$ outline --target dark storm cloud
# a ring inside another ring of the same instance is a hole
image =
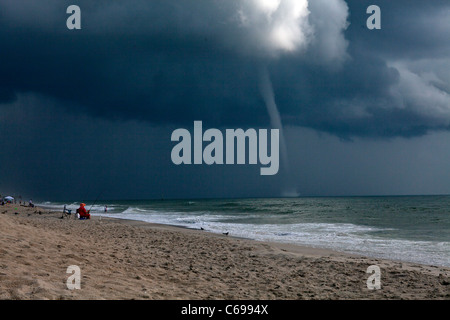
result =
[[[427,2],[423,1],[348,1],[350,10],[349,25],[345,33],[348,44],[348,58],[337,71],[331,71],[329,66],[323,67],[314,63],[306,56],[295,57],[291,60],[285,59],[272,68],[279,106],[287,123],[309,127],[344,137],[357,136],[381,136],[385,137],[402,136],[408,137],[422,135],[432,130],[448,130],[450,122],[450,77],[448,73],[450,62],[448,55],[450,51],[449,31],[450,23],[450,4],[446,1]],[[382,10],[382,29],[374,31],[367,30],[366,21],[368,16],[365,12],[368,4],[378,4]]]
[[[3,106],[0,121],[0,138],[1,136],[0,163],[2,171],[0,182],[0,192],[37,200],[92,201],[101,195],[100,200],[117,199],[144,199],[212,197],[238,197],[267,196],[278,194],[281,175],[261,178],[258,166],[176,166],[171,161],[171,150],[170,135],[176,127],[168,125],[158,126],[142,121],[113,121],[64,111],[55,100],[33,94],[23,94],[13,103]]]
[[[62,107],[106,118],[125,119],[139,119],[154,123],[191,124],[193,120],[203,120],[210,126],[245,126],[266,125],[270,123],[258,87],[258,68],[262,62],[268,63],[277,102],[283,121],[290,125],[307,127],[344,137],[361,136],[412,136],[424,134],[431,130],[448,130],[450,123],[449,75],[444,70],[450,66],[448,37],[450,10],[449,1],[375,1],[382,8],[382,29],[371,31],[366,28],[366,8],[372,1],[309,0],[309,14],[301,29],[305,38],[301,43],[281,42],[279,48],[270,41],[270,32],[260,15],[253,15],[254,1],[96,1],[48,1],[31,3],[27,1],[0,2],[0,62],[0,102],[10,103],[19,95],[30,92],[56,99]],[[70,31],[65,27],[66,9],[69,4],[78,4],[82,10],[82,30]],[[288,53],[290,44],[298,49]]]

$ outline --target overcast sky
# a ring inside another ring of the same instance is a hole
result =
[[[104,199],[279,196],[297,194],[308,195],[450,194],[450,1],[374,0],[107,0],[87,1],[39,0],[0,0],[0,194],[12,193],[44,200],[95,199],[100,192]],[[173,165],[170,156],[172,147],[171,134],[177,128],[193,129],[193,121],[202,120],[204,128],[270,128],[272,122],[261,89],[261,71],[267,69],[277,107],[284,127],[289,171],[284,166],[276,176],[260,176],[260,165]],[[66,8],[73,3],[81,8],[81,30],[68,30]],[[381,7],[381,30],[369,30],[366,25],[368,5]]]

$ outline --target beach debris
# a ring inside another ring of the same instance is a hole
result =
[[[439,278],[440,283],[445,286],[450,285],[450,281],[449,280],[447,276],[446,278],[443,274],[439,274],[438,278]]]

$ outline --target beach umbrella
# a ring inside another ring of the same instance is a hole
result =
[[[5,199],[3,200],[10,202],[11,202],[15,199],[11,196],[7,196],[3,198]]]

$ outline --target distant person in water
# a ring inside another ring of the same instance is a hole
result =
[[[104,212],[107,212],[107,205],[105,205],[104,210]]]
[[[78,211],[79,215],[80,215],[80,219],[90,219],[90,210],[86,210],[85,205],[84,203],[81,203],[80,206],[77,211]]]

